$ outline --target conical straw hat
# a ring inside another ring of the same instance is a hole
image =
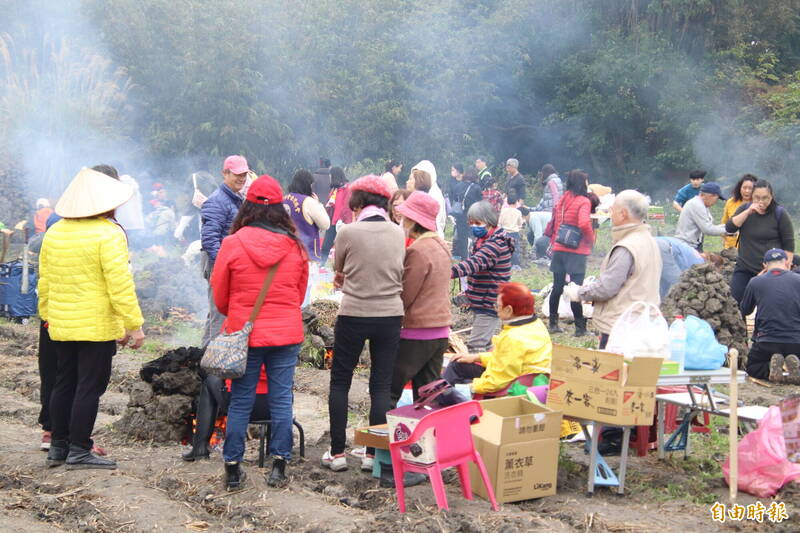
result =
[[[115,209],[129,200],[134,194],[133,188],[128,185],[97,171],[84,167],[79,172],[73,179],[56,204],[55,210],[58,215],[64,218],[79,218],[95,216]]]

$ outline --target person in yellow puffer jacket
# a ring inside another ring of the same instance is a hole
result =
[[[504,283],[500,288],[497,303],[498,316],[503,320],[503,330],[492,339],[493,348],[491,352],[472,354],[457,354],[451,359],[443,378],[452,385],[471,382],[472,393],[486,394],[498,391],[513,383],[519,376],[531,373],[540,373],[549,374],[552,356],[552,344],[548,330],[544,324],[535,314],[535,297],[525,285],[518,283]]]
[[[109,383],[112,359],[116,352],[116,342],[125,345],[132,341],[133,348],[141,347],[144,339],[142,330],[143,318],[138,304],[132,275],[128,263],[127,241],[124,230],[113,220],[114,210],[129,199],[133,192],[131,187],[95,170],[83,168],[72,181],[56,205],[56,213],[63,218],[46,231],[40,254],[39,311],[41,319],[46,322],[58,362],[56,382],[51,397],[52,439],[47,461],[50,467],[66,463],[66,469],[115,468],[116,462],[93,455],[91,433],[96,419],[99,400]]]

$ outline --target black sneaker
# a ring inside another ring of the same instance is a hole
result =
[[[286,465],[286,460],[281,458],[276,457],[273,461],[272,469],[267,480],[267,484],[272,487],[279,487],[285,484],[287,478],[285,473]]]
[[[785,382],[796,385],[800,385],[800,358],[796,355],[790,354],[785,357],[784,361],[786,368],[788,372],[788,376],[785,378]]]
[[[225,462],[224,466],[225,470],[225,486],[228,491],[239,490],[243,485],[246,478],[246,473],[241,468],[241,464],[238,462]]]
[[[90,449],[82,448],[74,445],[70,445],[68,454],[66,458],[66,470],[94,469],[103,469],[112,470],[116,469],[117,465],[115,461],[98,456],[92,453]]]
[[[207,446],[204,447],[196,448],[193,446],[190,450],[182,454],[182,460],[189,462],[193,462],[197,460],[209,459],[210,453]]]
[[[785,383],[785,379],[783,373],[784,357],[780,354],[773,354],[770,360],[769,369],[769,381],[776,383]]]
[[[60,443],[52,442],[48,452],[46,463],[48,467],[53,468],[64,464],[69,453],[69,449],[66,443]]]

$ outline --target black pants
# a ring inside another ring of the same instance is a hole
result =
[[[94,444],[91,437],[97,415],[100,397],[104,394],[110,380],[112,359],[116,352],[116,341],[94,342],[83,341],[73,342],[53,341],[58,359],[58,368],[56,382],[50,398],[50,413],[52,421],[52,440],[56,445],[63,446],[69,444],[90,450]]]
[[[195,428],[193,444],[196,448],[202,445],[207,446],[212,434],[215,422],[219,415],[227,413],[231,393],[227,389],[223,380],[217,376],[209,375],[204,379],[197,402],[195,418]],[[250,420],[265,420],[270,418],[266,394],[257,394]]]
[[[400,339],[398,352],[395,362],[391,388],[391,406],[395,407],[402,393],[406,383],[411,379],[414,400],[418,399],[418,392],[419,388],[440,378],[443,361],[443,355],[449,344],[448,338],[429,340],[420,340]]]
[[[478,364],[474,363],[451,362],[446,368],[443,378],[451,385],[472,383],[471,382],[475,379],[481,376],[486,368]]]
[[[331,250],[333,247],[337,233],[336,224],[332,224],[326,231],[322,246],[320,264],[324,265],[327,261]]]
[[[343,453],[345,448],[348,407],[348,397],[354,370],[358,362],[366,340],[369,340],[369,347],[371,362],[369,385],[370,403],[369,424],[373,425],[386,423],[386,413],[390,407],[390,393],[394,363],[398,348],[402,317],[353,317],[340,315],[336,320],[334,348],[331,372],[329,400],[329,411],[331,442],[331,451],[333,455]],[[367,448],[367,454],[374,454],[374,448]]]
[[[462,260],[468,258],[468,245],[470,229],[466,213],[454,214],[453,216],[456,222],[455,231],[452,247],[452,256],[461,258]]]
[[[794,354],[800,356],[800,344],[759,342],[754,342],[749,352],[746,367],[747,374],[754,378],[767,380],[769,377],[769,366],[770,360],[773,354],[779,354],[784,355]]]
[[[731,296],[736,300],[737,303],[741,303],[745,290],[750,280],[758,274],[737,267],[734,271],[730,283]]]
[[[553,272],[553,288],[549,300],[550,321],[557,321],[558,317],[558,307],[566,282],[566,277],[567,273],[561,272]],[[570,305],[575,321],[583,319],[582,303],[578,302],[571,302]],[[585,273],[570,273],[571,280],[580,286],[584,282]]]
[[[40,404],[41,406],[38,421],[44,431],[52,431],[52,426],[50,411],[50,399],[56,382],[58,367],[58,362],[54,342],[50,339],[49,332],[42,321],[40,325],[38,356],[38,365],[40,381]]]

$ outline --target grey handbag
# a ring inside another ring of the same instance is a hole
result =
[[[240,331],[229,333],[221,333],[210,341],[200,363],[201,368],[210,374],[225,379],[236,379],[241,377],[245,374],[247,361],[249,336],[252,331],[254,322],[263,304],[280,262],[270,268],[248,320]]]

